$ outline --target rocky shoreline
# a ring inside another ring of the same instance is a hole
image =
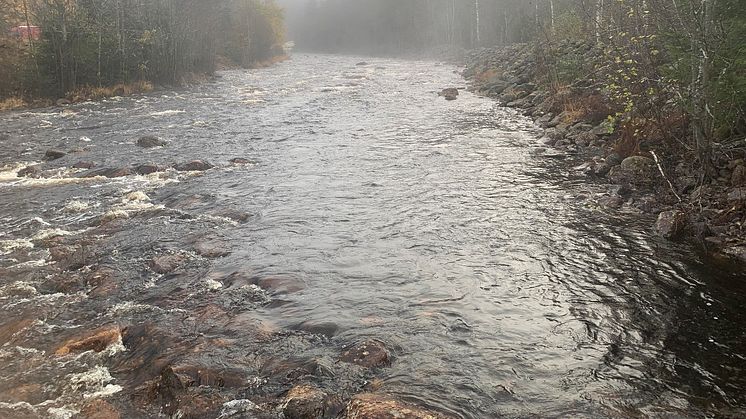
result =
[[[664,238],[672,240],[691,240],[701,247],[718,262],[729,264],[740,270],[746,262],[746,241],[743,229],[746,218],[746,166],[743,158],[717,159],[718,177],[711,182],[702,184],[686,159],[667,152],[657,132],[640,132],[640,147],[628,147],[607,119],[612,110],[603,84],[590,77],[580,77],[571,85],[553,92],[548,89],[539,51],[535,45],[521,44],[507,47],[488,48],[472,51],[466,56],[464,76],[475,93],[495,99],[502,105],[513,108],[530,117],[545,131],[541,143],[553,157],[566,157],[583,161],[571,169],[588,177],[589,181],[606,184],[609,193],[600,201],[605,207],[631,209],[644,214],[658,215],[657,221],[651,229]],[[564,42],[555,47],[559,56],[565,54],[581,61],[585,67],[593,68],[602,54],[594,45],[580,42]]]

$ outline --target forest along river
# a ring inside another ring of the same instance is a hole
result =
[[[292,385],[311,383],[343,403],[357,393],[374,392],[455,417],[612,417],[738,415],[746,413],[745,277],[709,266],[687,247],[667,243],[650,235],[651,220],[631,212],[606,210],[599,203],[607,189],[572,173],[573,159],[556,157],[538,147],[540,132],[526,118],[466,92],[450,103],[436,94],[444,87],[465,85],[455,67],[427,62],[367,58],[317,55],[297,55],[290,61],[266,70],[224,72],[213,81],[194,88],[57,108],[0,114],[0,223],[0,417],[68,417],[95,409],[114,409],[125,418],[171,414],[253,417],[254,403],[272,413]],[[386,345],[390,358],[369,369],[339,359],[346,348],[371,338]],[[48,148],[69,153],[22,178],[16,172],[41,161]],[[203,387],[168,389],[167,367]],[[207,171],[177,171],[167,167],[199,158],[215,165]],[[160,136],[168,145],[147,149],[134,145],[144,135]]]

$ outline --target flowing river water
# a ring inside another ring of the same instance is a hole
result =
[[[607,189],[571,172],[572,158],[557,158],[539,147],[540,131],[525,117],[465,91],[453,102],[436,95],[444,87],[465,85],[455,67],[420,61],[369,59],[369,65],[355,65],[362,57],[297,55],[290,61],[265,70],[222,72],[218,78],[197,87],[57,108],[0,114],[0,283],[0,417],[72,417],[93,399],[105,399],[127,418],[168,414],[161,406],[146,408],[138,391],[166,365],[190,365],[215,374],[213,400],[270,401],[298,382],[310,382],[344,399],[362,391],[375,391],[455,417],[705,417],[746,415],[745,276],[713,265],[687,246],[668,243],[650,233],[651,218],[598,205]],[[208,161],[217,166],[204,172],[159,171],[151,174],[108,177],[73,167],[81,161],[112,169],[151,162],[163,166],[196,159]],[[370,370],[337,361],[344,347],[367,339],[383,341],[391,354],[390,365]],[[121,329],[121,336],[94,350],[61,352],[64,343],[109,327]],[[40,161],[50,147],[70,153],[44,165],[42,178],[18,178],[15,172]],[[155,273],[150,260],[160,255],[174,255],[180,264],[174,271]],[[137,148],[136,139],[151,134],[169,141],[165,147]]]

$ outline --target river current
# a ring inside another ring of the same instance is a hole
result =
[[[196,87],[71,106],[0,114],[0,258],[0,417],[72,417],[91,397],[110,400],[131,418],[139,414],[129,403],[133,389],[157,374],[156,369],[176,359],[224,368],[255,379],[252,392],[237,387],[231,397],[251,399],[282,391],[288,364],[309,371],[310,379],[331,392],[347,394],[375,377],[377,391],[456,417],[705,417],[746,415],[745,276],[714,265],[689,247],[660,240],[651,231],[652,218],[627,210],[611,210],[598,203],[608,190],[573,172],[573,156],[560,157],[540,147],[541,130],[520,114],[462,90],[458,100],[448,102],[436,94],[443,88],[465,86],[457,68],[432,62],[298,54],[270,69],[220,72],[218,78]],[[391,352],[391,364],[368,377],[339,366],[334,355],[344,346],[370,337],[384,342]],[[140,330],[136,336],[159,342],[140,347],[126,338],[102,350],[61,357],[54,353],[68,338],[109,325]],[[87,170],[71,168],[83,160],[99,167],[122,167],[148,163],[167,165],[198,159],[217,166],[205,172],[166,171],[145,175],[79,177]],[[48,242],[55,240],[82,251],[80,266],[61,271]],[[16,177],[16,171],[40,161],[50,147],[69,154],[43,166],[48,176],[38,179]],[[182,255],[186,266],[165,276],[148,268],[148,260],[163,253]],[[165,147],[142,149],[134,141],[147,134],[169,141]],[[255,279],[260,287],[233,286],[236,273]],[[103,284],[85,278],[105,267],[109,273]],[[220,252],[195,251],[205,241]]]

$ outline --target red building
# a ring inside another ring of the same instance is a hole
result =
[[[37,26],[18,26],[10,29],[10,35],[17,38],[24,40],[30,40],[28,39],[39,40],[41,37],[41,28]]]

